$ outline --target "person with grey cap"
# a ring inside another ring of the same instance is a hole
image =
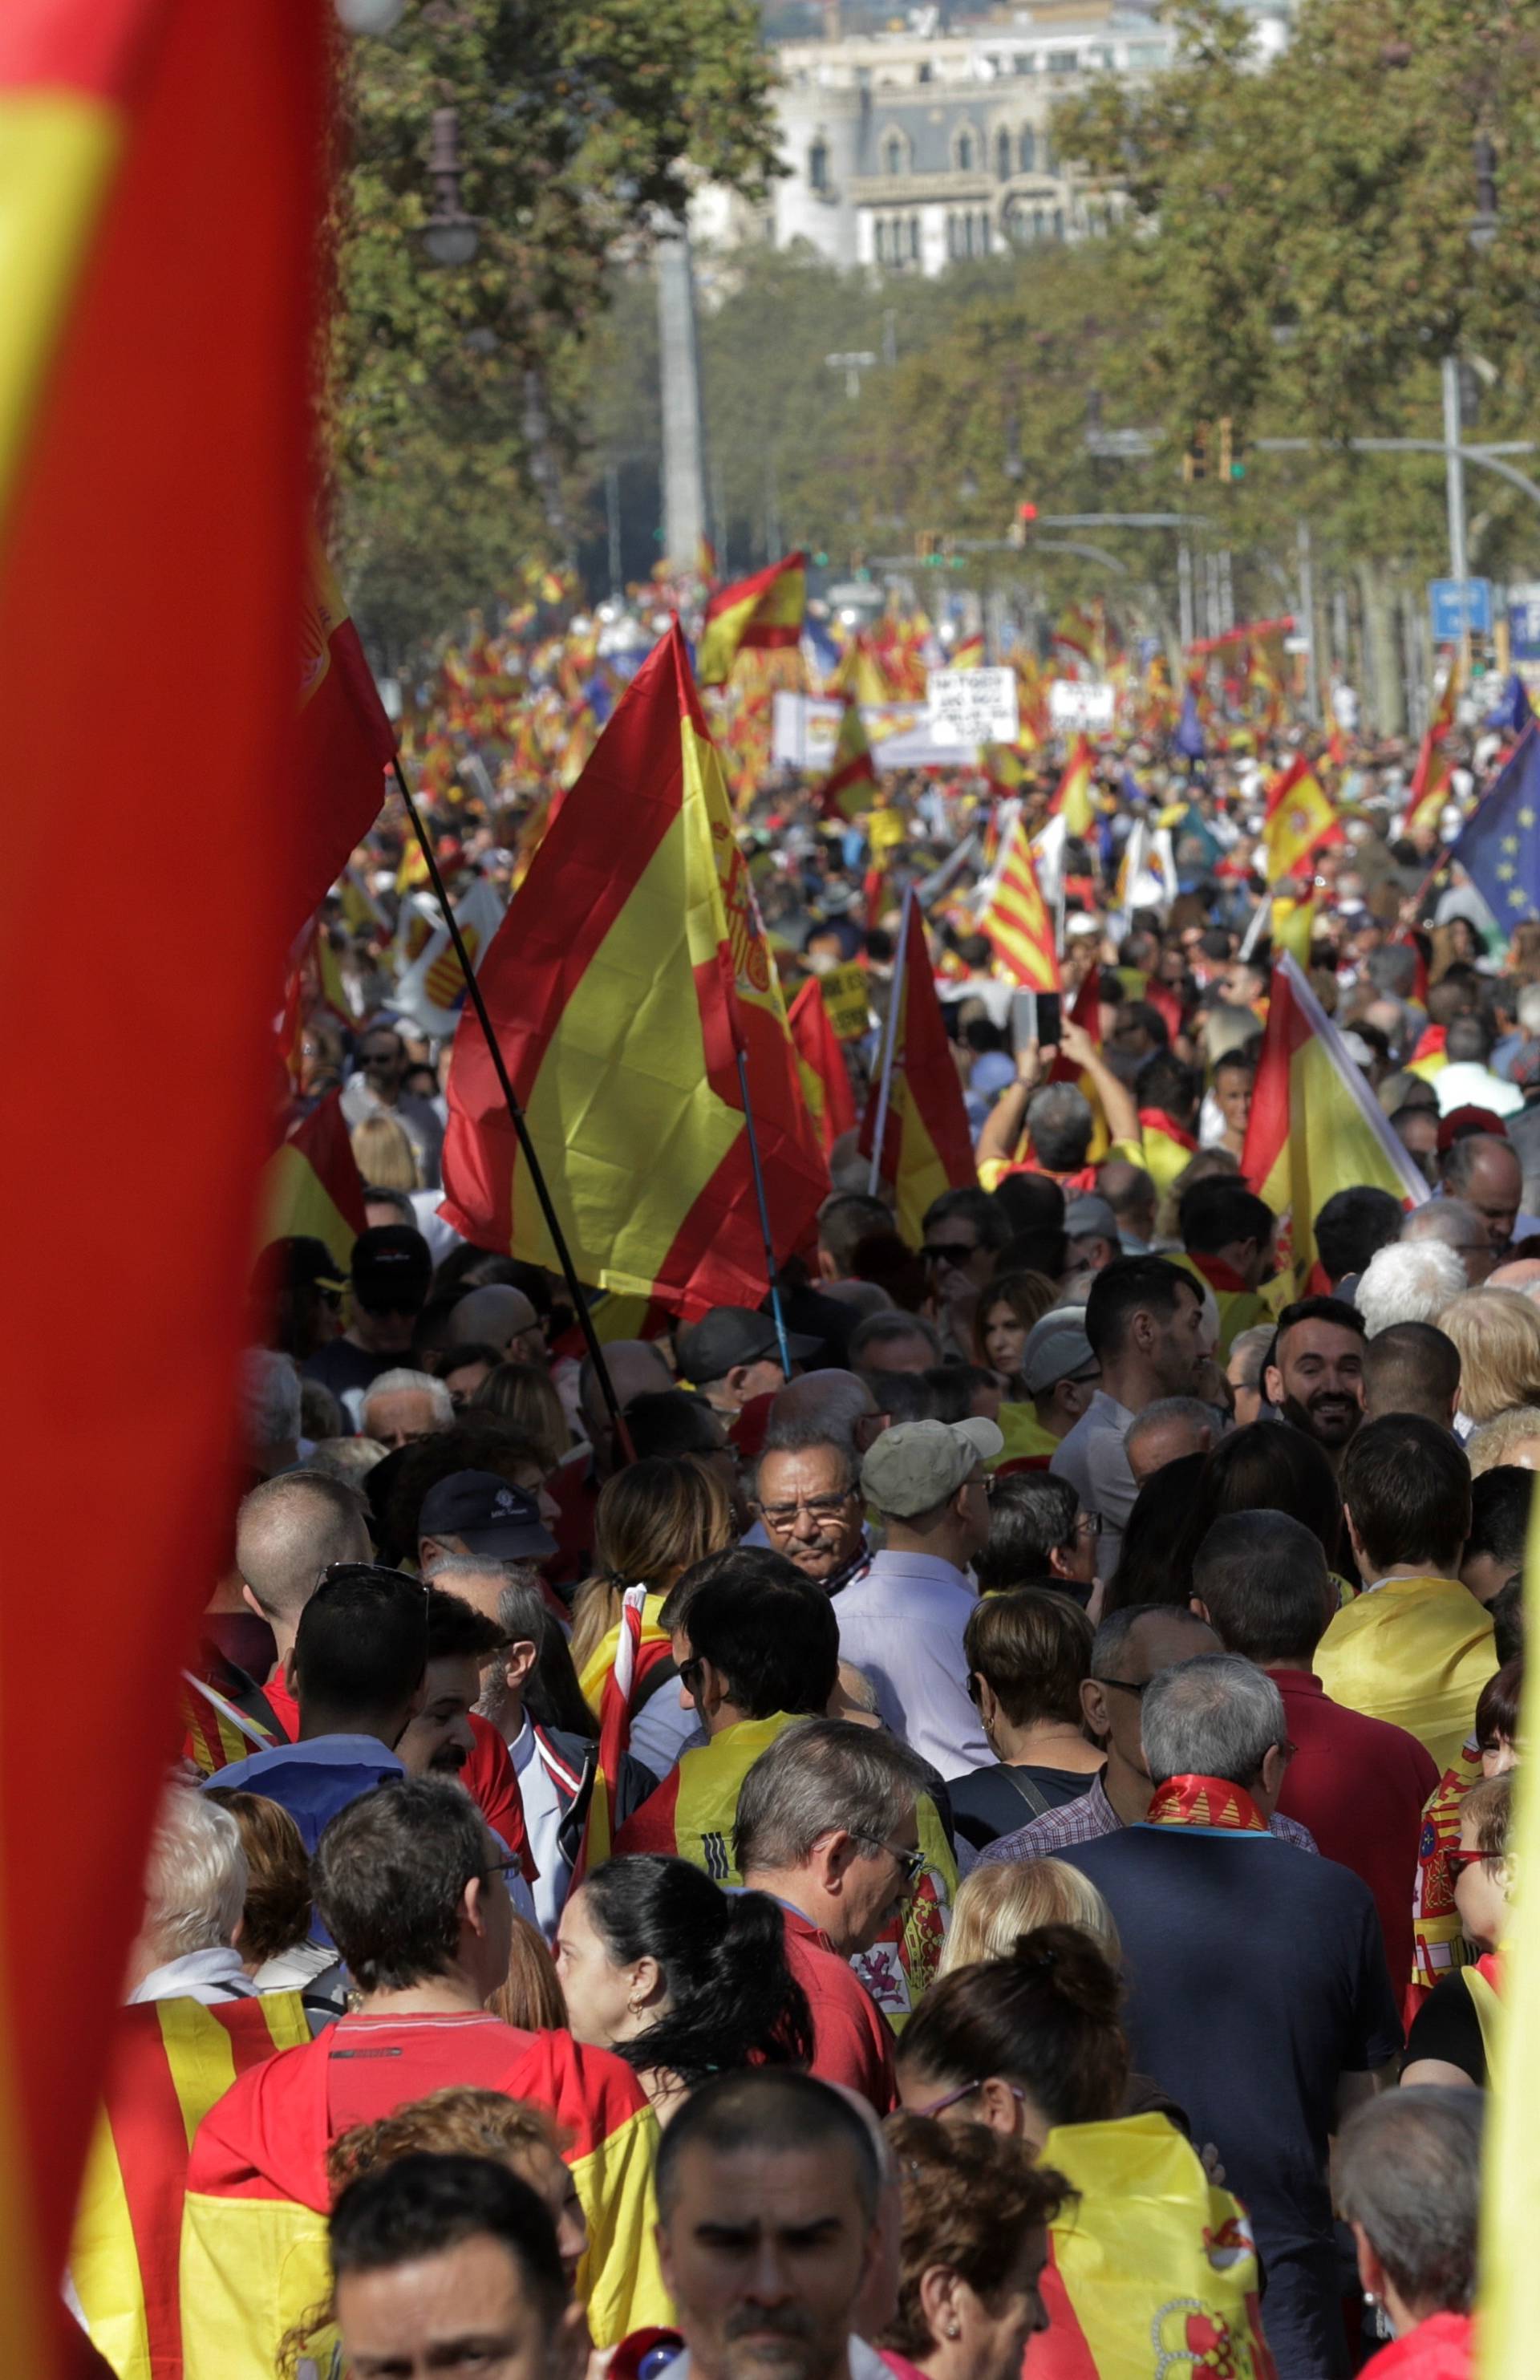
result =
[[[681,1378],[702,1393],[717,1411],[734,1416],[754,1398],[780,1390],[788,1379],[774,1319],[745,1307],[722,1306],[710,1309],[700,1320],[679,1332],[674,1343]],[[819,1340],[788,1332],[785,1350],[792,1363],[805,1362],[819,1351]]]
[[[1004,1443],[1001,1469],[1046,1468],[1060,1444],[1085,1414],[1101,1373],[1085,1331],[1083,1307],[1058,1307],[1042,1317],[1031,1329],[1023,1345],[1020,1371],[1030,1402],[1002,1404],[998,1417]]]
[[[1067,1201],[1063,1226],[1069,1244],[1071,1271],[1094,1273],[1100,1270],[1122,1253],[1119,1222],[1108,1199],[1095,1193],[1084,1193]]]
[[[504,1561],[541,1562],[556,1551],[556,1540],[544,1524],[536,1497],[488,1471],[462,1470],[437,1482],[423,1499],[418,1524],[418,1565],[426,1577],[443,1555],[471,1555]]]
[[[875,1692],[879,1715],[889,1728],[944,1775],[991,1765],[993,1757],[969,1694],[964,1633],[977,1598],[966,1568],[988,1535],[988,1463],[1000,1453],[1004,1441],[994,1423],[976,1418],[952,1424],[924,1421],[892,1427],[874,1442],[861,1464],[861,1491],[880,1520],[887,1539],[864,1575],[845,1587],[835,1603],[843,1658],[866,1674]]]

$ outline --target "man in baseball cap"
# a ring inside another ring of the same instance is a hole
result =
[[[678,1334],[675,1343],[680,1377],[701,1392],[717,1411],[734,1416],[754,1397],[776,1391],[786,1383],[774,1319],[747,1308],[721,1305]],[[791,1332],[786,1343],[792,1364],[806,1361],[819,1351],[820,1341]]]
[[[307,1376],[321,1380],[346,1406],[355,1428],[360,1424],[361,1393],[381,1371],[396,1367],[410,1347],[416,1319],[427,1299],[432,1277],[432,1261],[425,1238],[411,1226],[399,1224],[367,1228],[354,1242],[351,1263],[351,1317],[344,1335],[319,1348],[302,1366]]]
[[[342,1294],[346,1286],[346,1267],[339,1265],[323,1241],[306,1234],[275,1239],[261,1250],[252,1275],[255,1343],[269,1344],[302,1364],[338,1334]]]
[[[418,1525],[418,1562],[426,1576],[433,1558],[440,1554],[466,1554],[500,1561],[540,1562],[556,1551],[556,1541],[542,1522],[536,1498],[489,1471],[467,1470],[451,1474],[430,1488],[422,1504]]]
[[[998,1470],[1047,1470],[1059,1445],[1087,1406],[1101,1371],[1085,1331],[1083,1307],[1061,1307],[1041,1318],[1026,1335],[1019,1369],[1030,1402],[1004,1402],[998,1421],[1004,1439],[1004,1452]]]
[[[861,1470],[861,1490],[884,1524],[886,1542],[863,1576],[845,1588],[835,1603],[843,1658],[865,1672],[875,1690],[879,1713],[890,1729],[947,1777],[994,1761],[969,1695],[963,1633],[977,1597],[966,1568],[989,1534],[987,1464],[1002,1452],[1002,1434],[988,1419],[971,1418],[953,1424],[928,1420],[893,1426],[868,1448]]]

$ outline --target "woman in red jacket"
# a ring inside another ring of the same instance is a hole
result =
[[[1384,2310],[1395,2336],[1363,2369],[1366,2380],[1471,2380],[1474,2369],[1472,2305],[1474,2296],[1484,2094],[1465,2088],[1402,2087],[1358,2108],[1337,2140],[1336,2189],[1339,2210],[1352,2227],[1365,2300]]]

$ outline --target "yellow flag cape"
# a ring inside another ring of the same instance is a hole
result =
[[[1424,1743],[1441,1772],[1457,1767],[1482,1689],[1498,1667],[1490,1616],[1458,1580],[1424,1576],[1390,1579],[1336,1612],[1317,1649],[1316,1670],[1327,1694],[1340,1704],[1406,1729]]]

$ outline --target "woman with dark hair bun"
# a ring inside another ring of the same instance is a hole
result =
[[[1051,2327],[1028,2344],[1023,2380],[1061,2380],[1083,2371],[1203,2368],[1206,2348],[1227,2345],[1238,2369],[1270,2370],[1258,2312],[1259,2270],[1246,2221],[1235,2201],[1210,2181],[1194,2149],[1163,2113],[1120,2116],[1130,2067],[1118,1975],[1091,1937],[1073,1925],[1049,1925],[1019,1937],[1011,1956],[953,1970],[933,1984],[900,2038],[896,2056],[903,2108],[950,2124],[981,2123],[1019,2142],[1064,2178],[1074,2198],[1050,2223],[1050,2260],[1042,2289]]]
[[[751,1891],[725,1894],[698,1868],[685,1861],[653,1853],[612,1858],[590,1876],[564,1904],[556,1944],[556,1964],[575,2039],[612,2050],[631,2067],[665,2123],[687,2091],[713,2073],[752,2063],[809,2065],[813,2052],[812,2022],[806,1997],[786,1964],[782,1912],[765,1894]]]

